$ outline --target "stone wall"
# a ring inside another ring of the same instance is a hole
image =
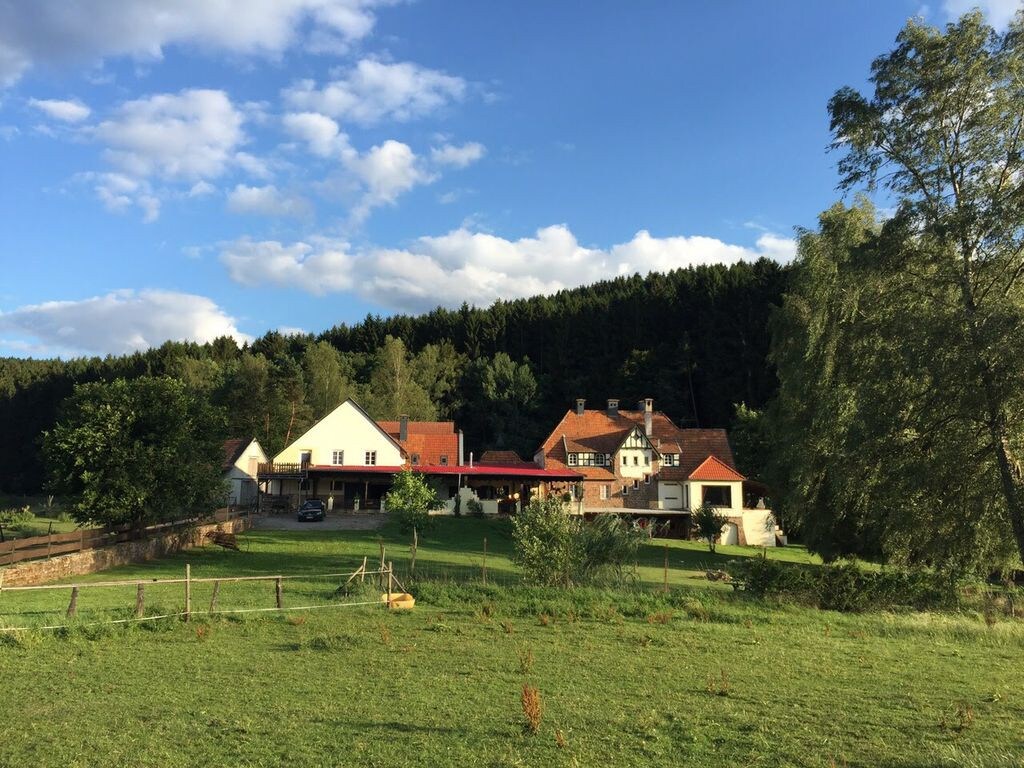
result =
[[[159,558],[186,549],[207,543],[206,534],[218,530],[235,533],[247,530],[251,525],[250,518],[238,518],[227,522],[201,525],[189,530],[137,541],[126,542],[50,558],[19,563],[0,570],[3,586],[30,586],[101,571],[117,566]]]

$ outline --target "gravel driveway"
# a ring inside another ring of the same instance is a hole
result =
[[[380,513],[370,513],[356,514],[352,513],[338,514],[329,513],[323,522],[298,522],[294,514],[290,515],[271,515],[264,517],[254,517],[253,522],[253,528],[263,530],[337,531],[342,530],[374,530],[379,528],[388,520],[388,515]]]

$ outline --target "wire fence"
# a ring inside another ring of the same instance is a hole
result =
[[[196,617],[367,607],[392,607],[402,590],[401,581],[389,562],[380,568],[368,569],[365,563],[353,571],[308,574],[230,575],[193,577],[190,566],[186,564],[183,578],[136,579],[4,587],[0,586],[0,633],[36,629],[54,630],[75,627],[140,623],[169,619],[191,620]]]

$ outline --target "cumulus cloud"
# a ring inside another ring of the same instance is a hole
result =
[[[289,113],[283,116],[282,123],[285,130],[291,136],[304,142],[313,154],[323,157],[340,157],[352,154],[347,135],[341,132],[339,126],[331,117],[315,112],[304,112],[300,113]]]
[[[235,320],[208,298],[199,295],[153,290],[134,291],[125,290],[77,301],[56,301],[21,307],[8,312],[0,312],[0,330],[22,337],[13,341],[66,354],[121,354],[156,346],[168,340],[207,342],[221,336],[231,336],[241,342],[252,338],[238,330]]]
[[[408,62],[388,63],[372,59],[363,59],[341,77],[318,88],[314,80],[301,80],[284,90],[283,95],[286,102],[297,110],[317,112],[333,118],[364,125],[376,124],[385,119],[404,122],[433,113],[452,101],[462,100],[468,86],[464,79]]]
[[[389,140],[371,148],[366,154],[349,157],[345,163],[365,186],[366,191],[361,201],[353,210],[352,215],[355,220],[364,219],[371,209],[383,204],[393,204],[400,195],[418,185],[432,183],[437,177],[424,169],[421,161],[408,145],[394,140]]]
[[[229,243],[222,244],[221,260],[227,268],[230,278],[240,284],[254,287],[265,284],[296,288],[315,295],[351,290],[354,280],[353,269],[354,261],[348,252],[349,246],[343,241],[315,236],[308,242],[299,242],[287,245],[274,241],[255,241],[245,238]]]
[[[221,245],[221,258],[234,281],[250,286],[269,285],[299,288],[318,295],[353,290],[369,300],[406,312],[425,311],[439,304],[454,307],[465,301],[484,307],[501,298],[510,299],[550,293],[622,275],[667,270],[703,264],[732,263],[764,257],[787,260],[795,253],[795,241],[765,233],[753,249],[704,236],[658,238],[640,230],[630,241],[602,249],[582,246],[567,226],[557,225],[539,229],[535,236],[512,240],[461,228],[438,237],[421,237],[404,249],[373,248],[356,251],[343,241],[321,238],[289,244],[272,241],[255,242],[247,239]]]
[[[88,118],[91,113],[91,109],[79,100],[29,99],[29,105],[43,112],[51,118],[70,123],[78,123]]]
[[[1021,10],[1022,6],[1021,0],[945,0],[943,7],[948,17],[955,19],[975,8],[980,8],[986,16],[990,24],[997,29],[1005,29],[1017,11]]]
[[[105,157],[123,173],[135,177],[159,176],[166,179],[196,181],[221,175],[232,161],[234,150],[245,138],[242,129],[244,115],[235,109],[226,93],[220,90],[192,89],[175,94],[158,94],[124,103],[115,110],[112,116],[94,128],[92,134],[107,145]]]
[[[312,209],[309,201],[300,196],[283,193],[273,185],[258,187],[239,184],[228,194],[227,205],[229,211],[239,214],[252,214],[279,217],[303,217],[309,215]]]
[[[144,59],[159,59],[168,45],[186,45],[206,51],[275,56],[296,45],[320,52],[342,52],[352,43],[370,34],[375,23],[374,8],[391,0],[176,0],[172,4],[162,0],[75,0],[33,0],[31,14],[19,0],[0,0],[0,86],[9,86],[35,66],[59,67],[79,63],[92,63],[111,56],[127,55]]]
[[[460,146],[445,144],[439,147],[432,148],[431,155],[433,162],[439,165],[445,165],[463,168],[482,159],[486,151],[484,146],[477,142],[469,142]]]

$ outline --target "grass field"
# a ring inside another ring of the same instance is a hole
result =
[[[1024,765],[1024,665],[1024,623],[965,614],[871,614],[855,616],[753,602],[727,591],[695,587],[693,571],[751,551],[726,549],[715,556],[683,542],[670,542],[673,590],[666,596],[649,584],[632,591],[575,590],[567,592],[515,586],[506,526],[488,521],[448,520],[435,533],[421,538],[416,570],[453,579],[418,584],[416,610],[403,614],[361,607],[120,626],[75,626],[66,632],[20,631],[0,641],[2,743],[0,765],[176,765],[699,766],[1019,766]],[[195,576],[342,571],[379,552],[378,534],[401,570],[409,547],[394,528],[378,532],[313,534],[256,531],[245,536],[248,551],[195,550],[169,560],[118,569],[90,579],[179,576],[187,559]],[[0,594],[0,621],[42,620],[66,606],[67,592]],[[82,618],[126,612],[135,594],[100,588],[81,592]],[[539,688],[545,708],[539,734],[526,734],[519,699],[524,680]],[[272,605],[272,590],[263,584],[224,588],[223,604]],[[286,582],[286,604],[315,598],[329,603],[333,581]],[[660,584],[664,548],[657,541],[643,553],[644,577]],[[488,574],[502,586],[454,583],[480,569],[483,536],[488,537]],[[151,598],[165,607],[181,605],[180,587]],[[793,547],[773,554],[805,562],[808,555]]]

